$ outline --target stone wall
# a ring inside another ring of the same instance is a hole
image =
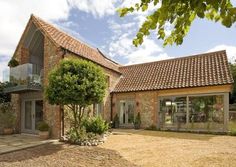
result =
[[[120,76],[121,75],[108,69],[105,69],[104,67],[104,72],[108,77],[109,75],[109,88],[107,90],[103,101],[104,103],[103,118],[109,122],[110,120],[111,122],[111,96],[110,92],[112,91],[119,80]]]
[[[117,83],[118,82],[121,75],[121,74],[112,70],[108,69],[104,67],[101,68],[104,70],[104,74],[108,77],[109,77],[109,87],[106,91],[106,92],[103,102],[103,111],[102,116],[105,120],[109,122],[110,120],[111,122],[111,98],[110,93],[114,88]],[[69,58],[67,59],[74,58],[82,58],[72,53],[66,53],[65,58]]]
[[[134,100],[135,104],[135,117],[139,111],[141,118],[141,127],[143,128],[148,127],[153,124],[156,124],[157,122],[157,106],[156,93],[153,91],[145,91],[147,92],[142,91],[143,92],[120,93],[117,93],[113,95],[113,118],[117,113],[119,116],[119,101],[122,100]]]
[[[49,73],[59,62],[62,58],[62,53],[59,49],[49,38],[45,37],[44,40],[44,79],[43,83],[44,87],[48,84],[48,77]],[[52,138],[56,138],[60,137],[61,127],[61,118],[60,107],[56,105],[50,105],[46,99],[44,99],[44,106],[43,113],[45,121],[48,123],[51,129],[51,136]]]
[[[151,125],[157,125],[159,117],[158,119],[159,106],[158,97],[165,96],[187,95],[192,94],[206,94],[220,92],[230,92],[232,87],[232,85],[221,85],[217,86],[211,86],[192,88],[174,89],[155,91],[142,91],[136,92],[118,93],[114,93],[112,101],[113,107],[112,106],[113,115],[113,119],[116,114],[120,115],[119,114],[119,101],[122,100],[131,99],[135,101],[135,116],[139,111],[141,115],[141,123],[142,121],[141,127],[143,128],[147,127]]]
[[[20,59],[20,63],[23,64],[29,63],[30,59],[29,54],[29,50],[23,46],[21,46],[20,50],[21,50],[20,54],[21,53]]]
[[[11,94],[11,100],[13,107],[13,109],[16,114],[16,124],[15,131],[16,133],[20,133],[21,127],[21,111],[20,113],[21,109],[21,104],[20,95],[18,94]]]

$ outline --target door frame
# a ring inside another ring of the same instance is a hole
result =
[[[38,130],[36,130],[35,123],[35,118],[36,114],[35,107],[35,102],[38,101],[42,100],[43,102],[43,99],[41,98],[25,98],[27,99],[23,99],[21,102],[21,133],[37,134],[38,132]],[[31,113],[31,117],[32,123],[31,121],[32,126],[31,130],[27,129],[25,129],[25,103],[27,101],[31,101],[32,103]]]
[[[133,123],[134,122],[130,123],[128,122],[129,116],[129,115],[130,114],[126,113],[128,109],[127,105],[131,102],[132,104],[133,102],[133,108],[134,106],[133,111],[134,109],[133,114],[133,120],[135,116],[136,105],[135,107],[135,100],[133,99],[122,99],[120,100],[119,101],[118,109],[119,117],[120,125],[132,125]],[[121,103],[122,105],[125,104],[125,107],[123,109],[123,116],[121,117]],[[121,122],[121,119],[122,117],[122,120],[125,120]],[[123,117],[125,114],[125,118]]]

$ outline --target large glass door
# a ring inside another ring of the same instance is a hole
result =
[[[25,131],[32,131],[33,127],[32,125],[33,125],[32,113],[33,115],[32,110],[33,106],[32,105],[32,101],[25,101],[24,104],[24,121],[23,123]]]
[[[43,101],[41,100],[24,100],[22,103],[22,122],[22,127],[21,131],[24,133],[36,133],[36,127],[38,122],[43,120]]]
[[[35,126],[36,128],[37,126],[37,124],[41,121],[43,121],[43,101],[41,100],[36,100],[35,103],[35,124],[34,122]]]
[[[132,124],[134,120],[134,101],[130,100],[124,101],[126,100],[121,100],[120,103],[119,118],[120,116],[120,124]]]
[[[170,128],[180,128],[180,126],[185,125],[187,117],[187,108],[186,97],[169,97],[165,98],[162,98],[160,102],[160,119],[161,127]]]

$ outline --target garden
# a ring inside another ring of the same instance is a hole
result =
[[[55,104],[63,106],[66,113],[67,119],[70,123],[65,136],[63,136],[62,141],[68,142],[72,144],[84,145],[89,146],[96,146],[102,143],[106,140],[106,136],[109,135],[108,128],[109,130],[109,124],[98,114],[91,112],[91,106],[97,104],[102,103],[107,85],[106,81],[106,77],[103,72],[101,68],[94,64],[90,62],[84,60],[74,59],[65,59],[60,62],[59,66],[50,72],[49,77],[49,83],[46,89],[45,93],[48,100],[51,105]]]
[[[3,134],[7,135],[12,134],[14,133],[16,122],[16,114],[14,110],[13,111],[13,106],[11,102],[10,94],[4,93],[3,94],[3,89],[7,87],[8,85],[8,83],[1,83],[0,81],[0,135]]]

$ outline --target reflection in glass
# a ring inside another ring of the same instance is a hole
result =
[[[134,119],[134,101],[130,100],[123,100],[121,101],[120,102],[120,108],[119,112],[120,122],[122,124],[129,124],[133,123]]]
[[[24,125],[25,123],[25,129],[27,129],[31,130],[32,128],[32,113],[31,115],[32,109],[32,101],[26,101],[25,104],[25,120]]]
[[[41,121],[43,121],[43,101],[41,100],[36,100],[35,103],[35,127],[37,127],[37,124]]]
[[[200,128],[210,129],[214,129],[223,128],[224,118],[224,110],[223,99],[223,95],[216,95],[212,96],[203,96],[189,97],[189,119],[191,123],[193,128],[197,128],[202,129]]]
[[[181,124],[185,124],[186,122],[186,110],[187,112],[186,103],[186,97],[172,97],[170,98],[165,98],[161,100],[161,117],[162,121],[161,122],[166,126],[170,126],[175,125],[179,127]]]

